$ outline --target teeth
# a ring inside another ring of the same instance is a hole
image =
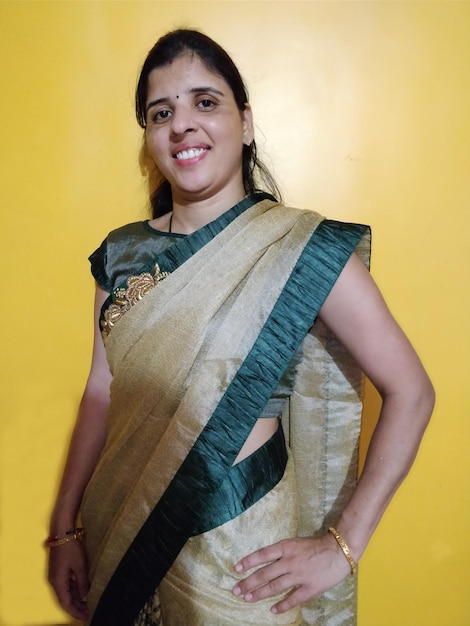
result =
[[[176,158],[180,160],[184,160],[193,158],[197,157],[202,154],[206,150],[201,148],[197,149],[193,148],[188,150],[184,150],[176,154]]]

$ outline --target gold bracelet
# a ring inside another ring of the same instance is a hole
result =
[[[65,535],[61,535],[52,536],[48,537],[44,543],[45,547],[51,548],[66,544],[72,541],[79,539],[84,536],[84,529],[80,527],[66,532]]]
[[[335,539],[340,547],[350,566],[351,570],[351,574],[353,575],[357,573],[357,565],[352,555],[348,546],[344,540],[338,532],[334,527],[329,527],[328,530],[329,533],[332,534]]]

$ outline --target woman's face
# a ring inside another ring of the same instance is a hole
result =
[[[184,55],[175,59],[170,65],[155,69],[149,74],[146,110],[146,141],[149,152],[161,174],[169,181],[172,189],[173,201],[184,204],[217,196],[231,204],[237,203],[244,194],[242,174],[242,151],[244,143],[250,144],[253,139],[253,129],[251,111],[249,106],[242,112],[238,109],[231,89],[224,79],[208,70],[197,56]]]

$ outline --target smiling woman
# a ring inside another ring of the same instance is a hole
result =
[[[227,53],[208,37],[190,29],[165,34],[148,54],[139,79],[136,97],[137,119],[145,131],[145,146],[159,174],[159,184],[152,196],[153,219],[127,225],[110,233],[90,259],[97,285],[95,310],[96,324],[93,358],[51,524],[49,578],[64,609],[95,626],[210,626],[299,624],[355,624],[355,567],[387,505],[411,465],[433,407],[433,390],[419,359],[388,310],[368,272],[369,228],[327,220],[313,212],[286,207],[266,190],[276,193],[276,185],[256,156],[251,109],[241,76]],[[361,369],[374,382],[384,402],[360,481],[356,484],[356,465],[361,403]],[[291,438],[286,445],[281,415]],[[79,512],[85,529],[75,526]]]
[[[248,93],[240,73],[230,57],[224,49],[201,33],[180,30],[176,38],[170,33],[159,40],[149,53],[143,65],[136,91],[136,113],[138,122],[142,128],[147,129],[149,107],[155,102],[149,95],[151,73],[160,68],[168,68],[176,60],[193,60],[202,65],[210,82],[198,87],[204,92],[206,87],[214,88],[214,84],[218,81],[222,88],[210,96],[221,96],[226,99],[232,97],[239,112],[242,117],[251,110],[248,104]],[[277,197],[281,195],[277,186],[269,171],[258,157],[256,143],[252,136],[250,143],[243,143],[242,152],[242,164],[243,186],[245,194],[255,193],[259,185]],[[159,183],[151,198],[154,218],[172,209],[171,187],[165,177],[160,177]],[[180,93],[176,91],[176,99],[180,99]],[[259,181],[255,182],[257,176]]]
[[[168,65],[154,69],[149,73],[146,112],[146,143],[148,151],[156,166],[171,187],[174,217],[172,224],[181,232],[189,234],[195,226],[192,214],[195,201],[201,203],[200,210],[212,220],[238,201],[244,194],[242,171],[242,157],[243,145],[249,146],[253,140],[253,126],[250,106],[246,102],[242,111],[237,107],[232,90],[223,78],[208,70],[198,57],[185,55],[179,57]],[[162,230],[163,225],[160,219],[151,225]]]

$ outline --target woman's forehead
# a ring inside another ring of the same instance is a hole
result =
[[[222,86],[224,91],[231,89],[223,77],[219,74],[208,68],[198,56],[194,54],[185,54],[176,58],[169,64],[161,67],[155,68],[149,73],[148,82],[149,89],[156,90],[178,85],[182,88],[190,89],[196,86],[200,87],[205,85],[210,86],[218,85],[220,90]]]

